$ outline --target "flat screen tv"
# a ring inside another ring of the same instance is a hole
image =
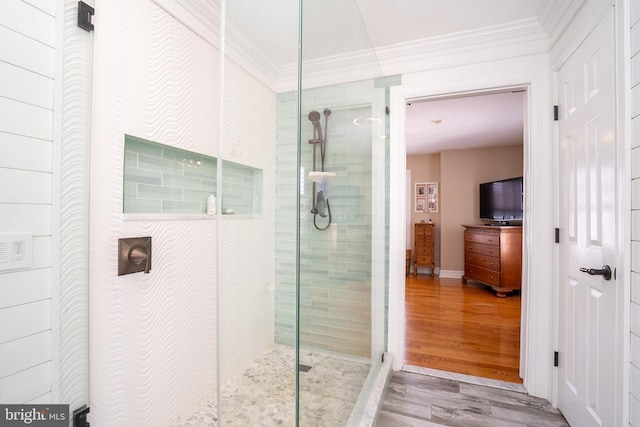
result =
[[[489,221],[500,224],[521,223],[523,218],[523,177],[514,178],[483,183],[479,184],[479,199],[480,219],[484,221]]]

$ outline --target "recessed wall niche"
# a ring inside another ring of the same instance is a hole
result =
[[[123,202],[123,214],[195,214],[200,215],[206,213],[208,195],[216,193],[217,183],[217,158],[177,148],[125,134],[124,141]],[[263,170],[248,166],[222,160],[222,212],[249,215],[262,213],[262,192]]]

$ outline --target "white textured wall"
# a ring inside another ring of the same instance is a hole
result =
[[[57,89],[60,107],[60,125],[56,134],[60,139],[59,162],[59,189],[54,191],[54,198],[59,198],[59,220],[60,234],[58,253],[59,267],[57,274],[59,278],[60,336],[59,354],[60,390],[57,401],[69,404],[71,412],[89,403],[89,346],[88,342],[89,326],[88,320],[89,284],[89,185],[90,158],[91,80],[93,34],[77,27],[77,16],[78,2],[74,0],[64,0],[64,20],[59,23],[61,36],[63,40],[62,49],[57,52],[61,58],[58,67]]]
[[[124,133],[217,157],[218,117],[218,50],[149,0],[110,0],[97,3],[94,64],[92,147],[90,277],[92,424],[97,426],[166,425],[189,411],[194,403],[216,390],[216,222],[194,218],[175,220],[128,220],[122,216],[122,173]],[[273,327],[269,281],[273,279],[272,260],[272,222],[270,202],[275,120],[275,95],[241,70],[227,63],[228,83],[225,125],[229,147],[226,159],[265,169],[265,214],[260,218],[230,218],[221,225],[223,243],[221,256],[223,284],[233,291],[220,293],[223,299],[221,351],[236,358],[224,369],[235,370],[267,341]],[[148,235],[153,237],[153,270],[147,275],[141,273],[117,277],[117,239]],[[256,124],[256,114],[263,114]]]
[[[635,1],[630,1],[631,10],[629,26],[631,38],[630,55],[632,76],[630,80],[632,101],[631,119],[632,163],[632,232],[631,299],[630,303],[631,313],[631,338],[630,391],[630,425],[635,426],[640,425],[640,111],[640,5]]]
[[[220,258],[221,278],[220,301],[220,359],[221,381],[225,382],[234,378],[258,355],[274,343],[274,296],[275,180],[276,94],[257,79],[250,76],[232,60],[225,60],[224,123],[222,153],[224,159],[258,168],[263,170],[263,214],[258,218],[240,218],[223,215]]]

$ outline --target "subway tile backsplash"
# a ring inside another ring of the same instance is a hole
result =
[[[123,201],[123,213],[148,214],[206,214],[207,195],[216,193],[217,158],[172,147],[125,134]],[[222,210],[230,209],[237,214],[262,214],[263,187],[262,170],[244,165],[222,160]]]

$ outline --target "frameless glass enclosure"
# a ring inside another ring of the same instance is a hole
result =
[[[361,419],[385,350],[385,319],[388,276],[388,123],[385,104],[390,79],[384,79],[355,1],[281,0],[271,2],[221,1],[221,78],[222,96],[217,189],[218,213],[218,278],[217,305],[218,425],[357,425]],[[223,161],[246,167],[262,177],[259,189],[250,193],[227,169]],[[241,186],[253,201],[254,213],[238,214],[235,207]]]

